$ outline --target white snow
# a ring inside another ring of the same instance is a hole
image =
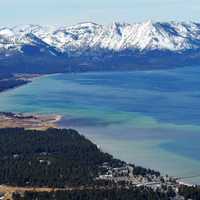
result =
[[[29,25],[10,27],[0,27],[0,48],[8,48],[8,46],[14,48],[19,48],[20,45],[30,43],[33,41],[27,34],[32,33],[42,41],[50,45],[63,52],[73,52],[80,53],[88,48],[96,50],[101,49],[108,49],[116,51],[119,51],[127,49],[147,50],[152,50],[156,49],[161,50],[180,51],[190,49],[195,49],[200,47],[200,24],[191,22],[189,23],[184,23],[172,22],[166,23],[148,21],[141,23],[130,24],[115,22],[111,25],[105,26],[90,22],[81,23],[73,26],[63,26],[59,27],[49,26]]]

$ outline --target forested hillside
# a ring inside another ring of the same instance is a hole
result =
[[[114,159],[108,154],[102,152],[92,143],[84,137],[80,135],[74,130],[64,130],[50,129],[44,132],[40,131],[27,131],[23,129],[2,129],[0,132],[0,184],[23,186],[49,186],[60,187],[91,184],[94,178],[98,175],[99,167],[103,162],[110,162],[114,164],[121,164],[122,162]]]
[[[31,192],[26,192],[22,197],[20,194],[16,193],[13,195],[13,199],[16,200],[53,200],[51,199],[60,200],[168,200],[173,197],[174,197],[174,193],[170,193],[170,192],[166,193],[162,192],[159,190],[155,191],[149,188],[143,187],[138,188],[136,187],[131,187],[133,188],[120,189],[114,188],[110,190],[100,190],[96,189],[92,190],[72,191],[64,191],[52,192],[48,193],[46,192],[41,193]]]

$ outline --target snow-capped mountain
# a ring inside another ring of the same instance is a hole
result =
[[[54,59],[60,64],[61,60],[65,69],[72,70],[72,65],[74,65],[73,70],[78,65],[87,68],[86,65],[93,69],[97,65],[101,66],[100,68],[106,69],[105,65],[112,65],[112,67],[121,64],[120,68],[131,68],[131,65],[137,65],[138,69],[142,65],[161,65],[163,59],[163,65],[173,63],[173,65],[182,63],[187,65],[191,63],[198,64],[200,49],[200,23],[184,23],[172,22],[166,23],[147,21],[147,22],[131,24],[123,23],[115,23],[105,26],[90,22],[82,23],[72,26],[48,26],[30,25],[10,27],[0,27],[0,66],[9,66],[9,62],[14,60],[20,65],[26,64],[30,66],[27,59],[31,60],[30,64],[34,65],[34,61],[32,57],[40,63],[42,62],[47,65],[47,58],[51,60],[52,64]],[[171,59],[171,61],[166,63],[166,59]],[[58,70],[59,66],[55,69]]]

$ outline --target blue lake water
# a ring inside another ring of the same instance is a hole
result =
[[[147,167],[160,170],[163,173],[178,176],[191,176],[200,174],[200,67],[188,67],[170,70],[145,71],[123,72],[112,72],[73,74],[59,74],[41,77],[36,79],[31,83],[21,87],[0,94],[0,111],[23,112],[28,113],[49,114],[54,113],[61,114],[65,117],[58,125],[65,127],[75,128],[95,142],[105,151],[112,153],[115,157]],[[195,183],[200,183],[200,178],[193,178],[184,181]]]

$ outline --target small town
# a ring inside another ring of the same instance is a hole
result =
[[[134,172],[134,166],[129,164],[124,164],[124,166],[118,168],[114,168],[110,167],[108,163],[105,163],[101,166],[105,169],[105,173],[100,175],[97,178],[97,180],[103,180],[112,181],[118,184],[123,183],[128,187],[129,186],[143,187],[142,186],[155,190],[159,189],[164,192],[165,191],[170,189],[170,190],[175,192],[176,194],[175,200],[176,199],[185,199],[178,195],[179,193],[179,189],[181,186],[194,187],[196,186],[185,182],[181,181],[181,178],[168,176],[168,175],[164,176],[152,174],[140,175],[135,175]]]

